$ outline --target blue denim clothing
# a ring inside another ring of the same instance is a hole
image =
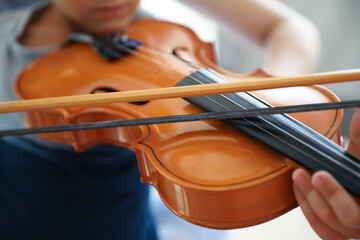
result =
[[[65,149],[49,149],[30,141],[17,137],[9,141],[16,144],[10,144],[0,138],[0,239],[5,240],[55,240],[59,239],[90,240],[118,240],[122,239],[141,240],[156,240],[156,233],[148,210],[148,185],[141,183],[136,159],[133,152],[119,147],[106,145],[98,146],[81,153],[76,153],[69,148]]]

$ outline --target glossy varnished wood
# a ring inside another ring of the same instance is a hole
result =
[[[88,130],[72,132],[41,134],[44,139],[73,145],[77,151],[83,151],[92,146],[99,144],[114,144],[134,150],[137,156],[142,181],[153,185],[158,191],[165,204],[176,214],[187,221],[203,226],[222,229],[235,228],[253,225],[269,220],[286,212],[296,206],[292,188],[291,173],[296,165],[279,154],[219,121],[197,122],[155,125],[110,129]],[[181,58],[188,59],[213,69],[234,81],[273,77],[259,70],[247,75],[230,73],[216,66],[212,45],[200,41],[191,30],[179,25],[151,20],[136,22],[128,28],[129,37],[139,39],[146,43],[146,47],[161,48],[162,54],[141,48],[134,54],[115,62],[107,62],[94,52],[91,46],[81,43],[72,44],[39,59],[28,66],[20,75],[16,83],[17,91],[20,99],[31,99],[88,94],[98,88],[110,88],[119,91],[171,87],[190,73],[196,70],[184,64]],[[199,109],[182,99],[169,99],[167,100],[152,100],[141,104],[127,103],[118,103],[57,108],[45,110],[34,110],[27,113],[26,124],[31,127],[107,120],[124,119],[198,113]],[[258,91],[253,93],[274,106],[294,105],[299,104],[338,101],[337,97],[326,89],[318,86]],[[341,109],[321,112],[297,113],[292,116],[322,134],[340,144],[341,140],[339,129],[342,117]],[[145,59],[138,54],[145,54]],[[171,54],[177,53],[177,57]]]

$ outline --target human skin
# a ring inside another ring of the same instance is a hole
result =
[[[304,214],[315,231],[323,240],[342,240],[351,238],[356,239],[360,238],[360,206],[358,201],[351,195],[328,173],[324,171],[317,172],[312,175],[303,169],[297,169],[293,174],[295,196]],[[347,151],[360,158],[360,109],[357,109],[353,117],[350,129],[350,142]]]

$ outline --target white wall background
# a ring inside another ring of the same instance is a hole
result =
[[[323,72],[360,68],[360,0],[317,0],[313,1],[309,0],[281,0],[281,1],[297,10],[311,20],[318,28],[320,32],[322,41],[322,48],[319,62],[315,72]],[[225,35],[220,33],[219,41],[220,45],[220,64],[233,71],[245,72],[250,72],[262,64],[261,50],[254,47],[248,47],[240,44],[243,44],[232,37],[232,39]],[[360,81],[356,82],[325,85],[339,96],[341,100],[355,99],[360,97]],[[353,110],[346,110],[343,125],[343,133],[347,135],[349,125]]]

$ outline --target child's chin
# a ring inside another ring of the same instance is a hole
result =
[[[90,26],[87,30],[88,33],[94,35],[102,35],[109,34],[115,32],[121,32],[121,29],[125,28],[124,24],[119,24],[115,25],[94,27],[96,26]]]

